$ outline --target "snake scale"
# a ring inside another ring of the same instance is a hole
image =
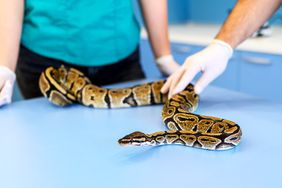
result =
[[[60,106],[65,106],[74,103],[79,103],[83,105],[98,108],[118,108],[139,106],[159,104],[164,104],[162,111],[162,120],[169,130],[157,132],[151,134],[147,134],[140,132],[134,132],[122,138],[118,141],[120,145],[126,146],[130,145],[135,146],[151,146],[177,144],[211,150],[225,150],[233,148],[240,142],[242,133],[240,127],[235,123],[228,120],[215,117],[200,115],[192,113],[196,110],[199,100],[198,95],[194,93],[193,85],[189,84],[186,89],[168,100],[167,95],[160,92],[161,88],[165,82],[164,80],[138,85],[132,87],[116,89],[109,89],[103,88],[93,85],[87,77],[79,71],[73,68],[67,68],[63,67],[58,68],[48,67],[41,75],[39,81],[40,89],[44,96],[53,103]]]

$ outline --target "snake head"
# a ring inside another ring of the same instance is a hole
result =
[[[119,139],[118,143],[122,146],[137,146],[150,145],[151,142],[150,141],[149,137],[144,133],[137,131],[132,133],[128,135],[127,135],[120,139]]]

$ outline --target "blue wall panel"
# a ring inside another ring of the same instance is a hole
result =
[[[189,8],[189,0],[168,0],[168,9],[169,23],[174,24],[181,23],[185,23],[190,19]]]
[[[171,24],[183,23],[187,22],[208,23],[223,23],[227,16],[229,11],[233,8],[237,1],[238,0],[180,0],[168,0],[168,4],[169,22]],[[282,8],[280,8],[270,20],[270,24],[282,24]],[[134,8],[138,19],[141,23],[142,17],[139,10],[138,0],[133,0]]]
[[[274,25],[279,24],[281,25],[282,23],[282,9],[280,6],[280,9],[274,14],[270,20],[271,25],[272,24],[276,24]]]
[[[232,9],[236,2],[236,0],[211,0],[213,1],[205,0],[191,0],[189,4],[190,17],[190,21],[194,22],[205,23],[222,23],[228,15],[229,10]]]
[[[189,20],[189,0],[168,0],[168,12],[169,22],[170,24],[185,23]],[[143,21],[141,12],[138,0],[132,0],[135,13],[136,16],[139,22],[143,25]]]

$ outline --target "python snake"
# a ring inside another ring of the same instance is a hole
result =
[[[137,146],[151,146],[173,144],[177,144],[211,150],[225,150],[233,148],[240,142],[242,133],[240,127],[234,122],[224,119],[209,116],[199,115],[192,113],[196,110],[199,100],[198,94],[194,93],[193,85],[189,84],[185,90],[175,95],[168,101],[167,96],[159,91],[165,82],[164,80],[138,85],[132,87],[116,89],[109,89],[103,88],[93,85],[87,77],[79,71],[73,68],[65,68],[63,66],[57,69],[50,67],[45,70],[41,75],[39,81],[40,89],[44,96],[53,103],[60,106],[65,106],[74,103],[79,103],[83,105],[98,108],[118,108],[160,104],[164,104],[162,111],[162,118],[169,131],[162,131],[150,134],[146,134],[141,132],[134,132],[120,139],[119,144],[126,146],[130,145]]]

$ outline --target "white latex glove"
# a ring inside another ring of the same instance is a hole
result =
[[[175,61],[172,55],[165,55],[167,56],[163,56],[157,59],[156,58],[156,63],[159,69],[163,75],[164,76],[168,76],[172,74],[178,69],[180,68],[180,65],[177,63]]]
[[[16,77],[15,73],[8,68],[4,66],[0,66],[0,107],[6,104],[11,103],[11,100],[13,91],[13,87]]]
[[[169,92],[169,98],[185,89],[185,88],[193,79],[200,71],[204,73],[195,84],[195,91],[198,95],[203,91],[206,86],[221,74],[223,73],[226,68],[227,64],[233,53],[232,47],[228,44],[220,40],[213,40],[210,45],[201,51],[187,58],[181,68],[179,69],[169,77],[167,81],[160,91],[163,93]]]

